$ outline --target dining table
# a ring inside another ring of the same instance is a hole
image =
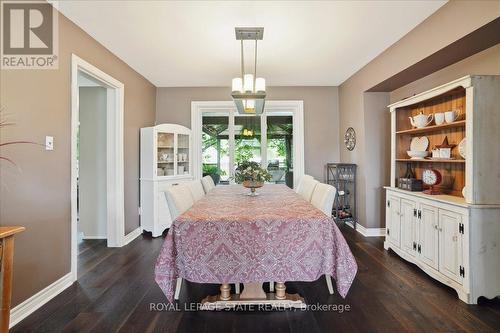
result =
[[[192,207],[176,218],[168,232],[156,262],[155,279],[169,302],[173,302],[177,277],[196,283],[221,284],[220,294],[207,296],[201,303],[231,307],[235,304],[276,304],[303,307],[306,301],[299,295],[286,293],[285,281],[314,281],[325,275],[330,275],[335,280],[338,293],[345,298],[357,272],[357,264],[341,232],[333,220],[292,189],[283,184],[266,184],[253,195],[249,195],[248,190],[240,185],[219,185],[195,203]],[[262,288],[263,282],[276,282],[276,292],[265,294]],[[245,285],[242,294],[231,295],[229,286],[233,283]]]

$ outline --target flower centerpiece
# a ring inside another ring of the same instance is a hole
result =
[[[251,192],[250,191],[249,195],[254,196],[258,195],[255,189],[262,187],[265,181],[271,181],[271,176],[268,171],[260,167],[261,166],[257,162],[249,161],[244,161],[238,165],[235,174],[235,179],[236,183],[242,184],[245,188],[250,188]]]

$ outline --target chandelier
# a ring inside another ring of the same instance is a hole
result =
[[[260,27],[254,28],[239,28],[235,28],[236,36],[236,40],[241,40],[241,77],[232,78],[232,91],[231,95],[238,111],[241,114],[262,114],[264,109],[265,99],[266,95],[265,88],[265,78],[257,78],[257,41],[263,39],[263,32],[264,28]],[[244,57],[244,46],[243,42],[246,40],[251,40],[255,41],[254,70],[253,74],[245,74]]]

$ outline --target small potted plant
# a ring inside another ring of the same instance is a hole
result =
[[[215,184],[217,184],[219,183],[222,172],[221,171],[216,165],[210,164],[203,164],[203,176],[205,176],[210,175],[212,178]]]
[[[265,181],[271,181],[271,176],[268,171],[260,167],[261,166],[257,162],[247,161],[242,161],[238,166],[236,170],[235,177],[236,182],[251,190],[250,194],[248,195],[255,196],[259,194],[255,190],[263,186]]]

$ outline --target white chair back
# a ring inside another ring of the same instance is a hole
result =
[[[209,175],[206,176],[201,179],[201,180],[205,193],[207,193],[213,189],[214,187],[215,189],[215,184],[211,176]]]
[[[297,188],[297,193],[301,195],[304,199],[310,202],[314,189],[319,182],[312,177],[310,176],[304,176],[301,180],[299,185]]]
[[[297,186],[296,191],[297,193],[301,193],[303,191],[304,181],[307,179],[315,179],[312,176],[308,175],[303,175],[299,181],[298,185]]]
[[[200,180],[194,180],[187,183],[186,184],[188,187],[195,203],[197,201],[204,197],[205,193],[203,187],[203,186]]]
[[[312,195],[311,202],[314,206],[322,211],[328,216],[331,217],[332,213],[332,209],[335,198],[336,192],[336,188],[330,185],[320,183],[316,185],[316,186]]]
[[[188,186],[183,184],[180,185],[172,186],[165,191],[165,193],[170,211],[171,216],[172,220],[176,219],[178,216],[188,210],[194,203],[194,201]]]

